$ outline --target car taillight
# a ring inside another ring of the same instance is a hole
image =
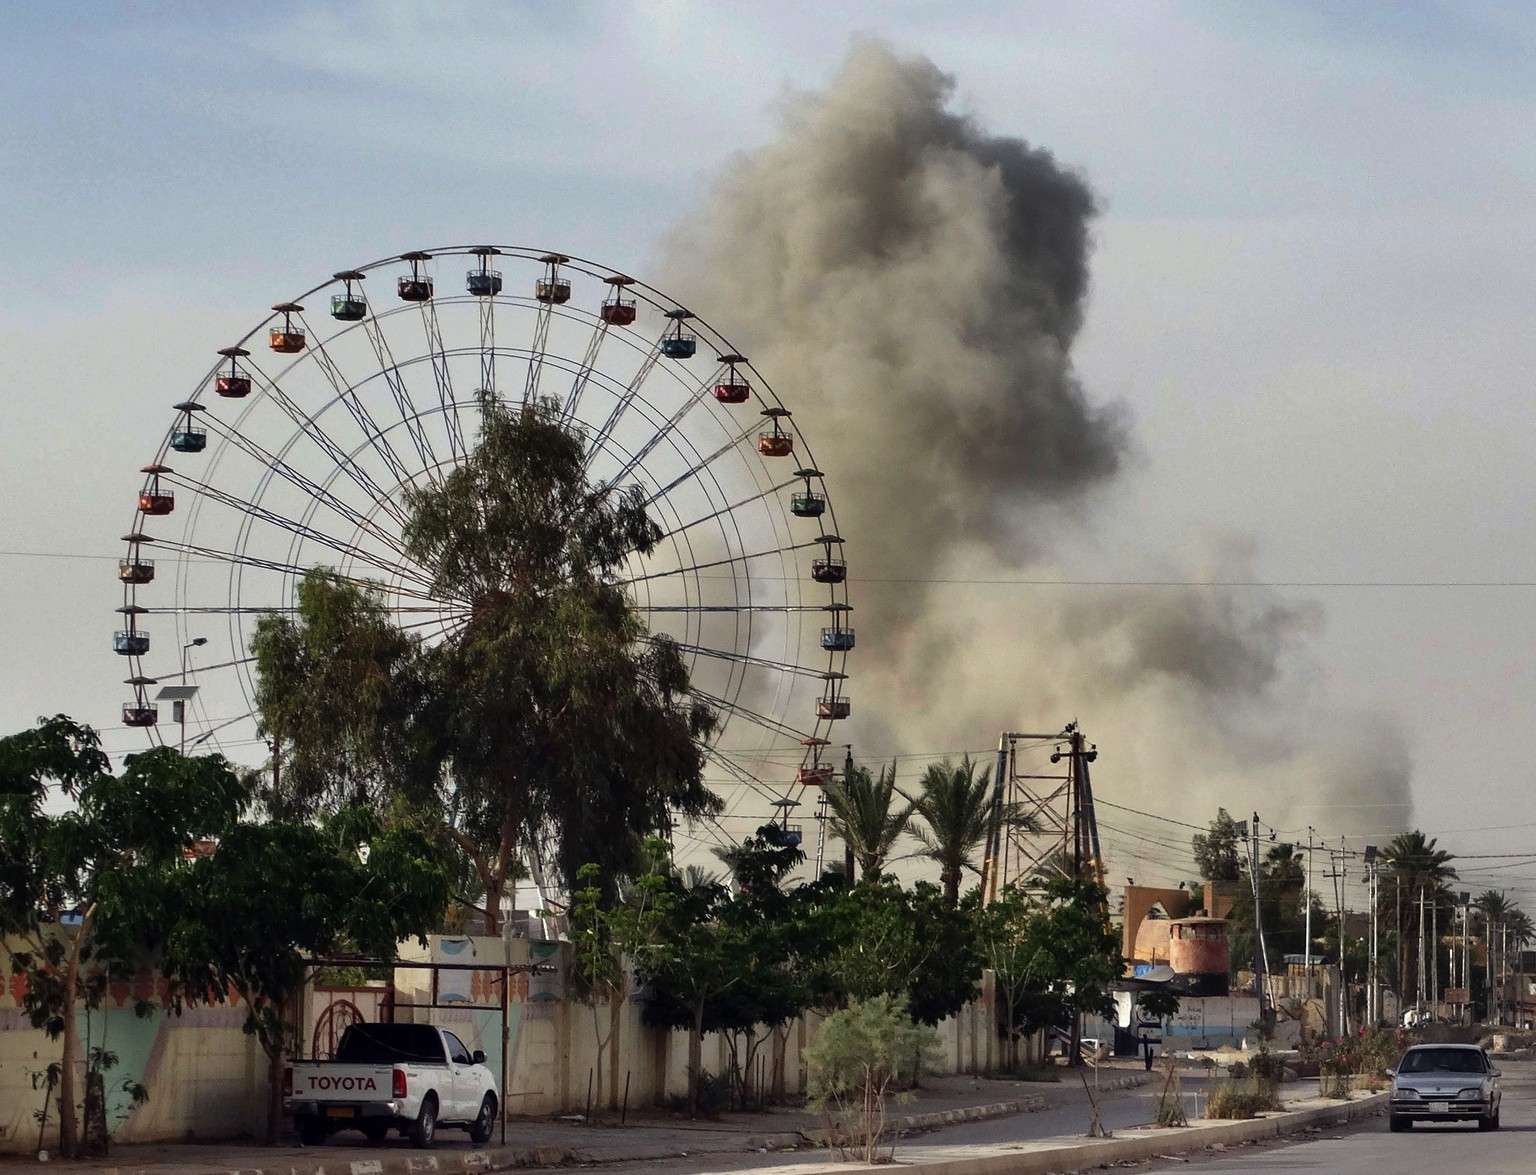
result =
[[[408,1095],[406,1072],[402,1069],[397,1068],[392,1071],[392,1096],[397,1099],[405,1099]]]
[[[293,1070],[291,1066],[285,1068],[282,1083],[282,1096],[290,1098],[293,1094]]]

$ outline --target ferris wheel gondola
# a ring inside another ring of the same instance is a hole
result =
[[[219,357],[175,412],[155,461],[146,466],[119,571],[125,597],[113,647],[133,665],[124,722],[158,734],[150,671],[174,669],[197,687],[186,714],[188,747],[214,745],[235,759],[260,757],[250,639],[260,615],[294,610],[299,580],[317,565],[380,591],[397,625],[433,642],[465,622],[465,602],[434,598],[429,571],[411,561],[402,538],[408,490],[439,483],[474,447],[481,388],[510,403],[552,397],[566,423],[585,437],[588,479],[598,486],[637,487],[663,538],[649,555],[631,552],[621,577],[650,632],[672,638],[686,657],[694,695],[717,709],[723,721],[705,749],[711,785],[728,800],[722,826],[735,838],[762,819],[765,801],[826,781],[819,754],[834,723],[849,718],[845,662],[853,644],[842,547],[827,488],[792,413],[748,359],[702,319],[644,282],[593,262],[545,250],[483,245],[414,251],[341,272],[273,311]],[[219,654],[186,664],[189,639],[216,635]],[[466,265],[462,287],[445,290],[438,268],[455,259]],[[381,282],[394,301],[377,304],[366,293]]]

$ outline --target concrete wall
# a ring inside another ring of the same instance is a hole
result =
[[[470,1049],[483,1049],[495,1073],[506,1055],[505,1103],[511,1113],[537,1115],[586,1111],[590,1083],[595,1108],[618,1108],[624,1100],[626,1080],[630,1106],[657,1106],[687,1094],[688,1033],[646,1027],[632,977],[627,975],[624,994],[599,1008],[563,999],[568,945],[516,939],[436,936],[424,949],[409,943],[408,956],[413,961],[502,964],[541,962],[557,967],[557,974],[514,977],[509,993],[505,1055],[502,1048],[499,972],[463,972],[447,999],[450,972],[440,972],[438,1003],[454,1003],[451,1008],[413,1008],[409,1005],[431,1003],[429,972],[404,967],[396,971],[396,1019],[436,1023],[457,1033]],[[980,1073],[993,1070],[1000,1060],[1000,1043],[992,1027],[990,979],[976,1001],[939,1025],[942,1071]],[[813,1041],[821,1016],[810,1013],[771,1034],[758,1045],[750,1078],[794,1096],[804,1092],[806,1077],[802,1051]],[[708,1033],[703,1040],[702,1067],[719,1077],[731,1069],[730,1044],[722,1034]],[[1038,1042],[1030,1042],[1020,1053],[1028,1059],[1038,1055]],[[745,1058],[747,1041],[738,1037],[737,1048]],[[318,1012],[310,1008],[305,1019],[312,1024]],[[329,993],[316,991],[313,1000],[324,1001]],[[598,1082],[600,1035],[602,1079]]]
[[[164,992],[162,981],[146,967],[132,981],[112,984],[100,1009],[76,1015],[82,1051],[74,1060],[83,1067],[85,1050],[99,1046],[118,1055],[118,1064],[106,1076],[108,1122],[115,1138],[126,1141],[257,1136],[264,1130],[266,1059],[255,1039],[242,1031],[246,1011],[242,1004],[189,1009],[178,1016],[167,1012],[158,999]],[[61,1059],[62,1043],[33,1028],[23,1008],[26,977],[6,975],[0,991],[0,1153],[31,1153],[39,1150],[39,1126],[35,1116],[44,1107],[46,1066]],[[57,1148],[57,1106],[51,1104],[40,1146],[51,1151]],[[125,1079],[141,1083],[149,1090],[149,1102],[135,1106],[120,1087]],[[151,1016],[140,1018],[133,1008],[138,997],[156,1003]]]
[[[512,1114],[539,1115],[585,1111],[590,1081],[594,1106],[618,1108],[627,1093],[630,1107],[655,1107],[687,1093],[688,1033],[647,1028],[630,978],[622,995],[595,1010],[589,1006],[564,999],[567,945],[517,939],[440,936],[402,948],[402,961],[487,965],[542,963],[555,967],[554,974],[512,976],[503,1013],[500,970],[438,971],[435,990],[431,970],[397,967],[392,1001],[382,985],[311,987],[305,992],[297,1023],[301,1055],[330,1050],[331,1030],[353,1016],[436,1023],[456,1033],[471,1050],[482,1049],[493,1072],[506,1073],[504,1105]],[[163,980],[145,967],[131,982],[113,986],[102,1009],[78,1015],[83,1050],[101,1044],[121,1058],[108,1077],[108,1114],[114,1140],[129,1142],[260,1137],[265,1128],[266,1058],[255,1038],[242,1032],[246,1012],[242,1003],[189,1009],[176,1016],[157,1003],[151,1017],[135,1016],[134,1000],[163,995]],[[0,992],[0,1152],[31,1153],[39,1148],[37,1113],[44,1099],[43,1070],[60,1057],[61,1045],[30,1025],[22,1006],[24,981],[9,977]],[[941,1072],[983,1073],[995,1070],[1003,1054],[993,1019],[990,975],[976,1001],[938,1026]],[[778,1030],[759,1046],[751,1078],[792,1097],[804,1092],[806,1079],[803,1051],[814,1039],[821,1016],[810,1013]],[[730,1069],[730,1046],[721,1034],[705,1035],[702,1066],[717,1077]],[[149,1102],[136,1106],[119,1088],[125,1078],[140,1082],[149,1089]],[[57,1148],[57,1108],[53,1108],[41,1145]],[[1034,1037],[1021,1043],[1021,1060],[1038,1060],[1042,1042]],[[601,1031],[602,1082],[596,1081]]]

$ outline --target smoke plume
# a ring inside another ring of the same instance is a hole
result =
[[[856,717],[847,730],[861,758],[994,745],[999,729],[1054,729],[1076,717],[1101,750],[1095,790],[1106,800],[1204,823],[1220,804],[1240,815],[1256,806],[1270,824],[1307,819],[1330,829],[1395,827],[1408,818],[1408,754],[1390,722],[1333,713],[1309,670],[1306,641],[1320,617],[1259,590],[1194,587],[1010,587],[984,581],[1062,578],[1131,451],[1130,425],[1120,409],[1095,403],[1075,379],[1069,351],[1084,317],[1094,196],[1086,182],[1038,147],[989,133],[948,108],[954,83],[929,62],[863,42],[825,91],[790,100],[777,139],[734,160],[664,247],[667,287],[728,333],[791,406],[827,478],[849,562],[859,646],[849,661]],[[1226,538],[1161,568],[1117,568],[1121,576],[1155,581],[1251,579],[1251,544]]]

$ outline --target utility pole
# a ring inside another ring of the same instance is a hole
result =
[[[1425,904],[1425,888],[1421,877],[1419,883],[1418,937],[1419,941],[1417,998],[1416,1006],[1422,1016],[1425,1009],[1426,981]]]
[[[1341,848],[1337,854],[1330,851],[1330,871],[1326,876],[1333,882],[1335,905],[1339,1002],[1338,1003],[1340,1033],[1348,1034],[1348,997],[1349,985],[1347,976],[1342,888],[1346,875]]]
[[[1250,868],[1254,905],[1254,922],[1255,932],[1254,955],[1255,987],[1261,1020],[1267,1019],[1267,949],[1264,941],[1261,896],[1259,880],[1259,815],[1254,811],[1249,827]]]
[[[1367,1015],[1370,1023],[1375,1025],[1381,1018],[1381,1014],[1378,969],[1378,934],[1377,847],[1367,844],[1364,851],[1364,861],[1367,871],[1370,908],[1370,935],[1368,977]]]
[[[1311,924],[1312,884],[1313,828],[1308,826],[1308,835],[1304,890],[1304,977],[1306,992],[1306,998],[1310,999],[1313,993],[1312,978],[1312,945],[1313,941]]]
[[[1438,1022],[1441,991],[1439,979],[1438,892],[1431,903],[1431,936],[1430,940],[1431,960],[1431,1001],[1432,1019]]]

